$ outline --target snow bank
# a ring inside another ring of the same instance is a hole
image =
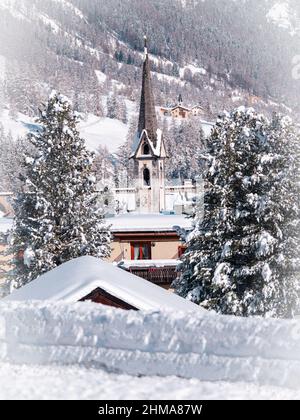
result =
[[[76,364],[84,366],[102,367],[109,371],[135,375],[157,375],[164,376],[175,375],[187,378],[197,378],[203,381],[219,381],[242,382],[298,388],[300,384],[300,321],[265,320],[257,318],[245,319],[213,315],[209,313],[196,312],[196,314],[124,311],[89,303],[68,304],[64,303],[43,303],[31,302],[21,303],[0,303],[0,362],[23,364]]]

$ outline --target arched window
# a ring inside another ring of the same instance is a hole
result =
[[[144,186],[150,186],[150,172],[148,168],[146,168],[143,170],[143,174]]]
[[[149,145],[148,143],[144,143],[143,146],[143,155],[148,155],[150,154],[150,150]]]

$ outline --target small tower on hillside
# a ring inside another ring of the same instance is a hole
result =
[[[178,99],[178,105],[181,106],[183,105],[183,100],[182,95],[180,92]]]
[[[166,152],[162,132],[157,126],[157,120],[153,93],[152,88],[150,67],[147,43],[147,39],[145,36],[144,62],[143,66],[141,99],[139,117],[138,130],[133,155],[131,156],[134,161],[135,175],[137,182],[137,195],[136,200],[138,211],[143,212],[152,212],[156,213],[165,209],[165,166]]]

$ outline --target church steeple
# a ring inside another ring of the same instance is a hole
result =
[[[148,212],[157,213],[165,209],[165,167],[166,151],[162,132],[158,127],[153,93],[152,89],[151,76],[147,42],[147,38],[145,36],[141,99],[138,126],[138,131],[134,146],[134,152],[131,157],[134,162],[134,172],[136,179],[136,196],[137,210],[143,213]]]
[[[148,137],[153,143],[154,147],[156,147],[157,141],[157,118],[156,116],[154,98],[152,88],[151,75],[147,41],[147,37],[145,35],[144,40],[144,58],[142,78],[142,87],[140,107],[139,117],[138,132],[138,136],[140,137],[143,131],[146,130]]]

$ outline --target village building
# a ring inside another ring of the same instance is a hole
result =
[[[199,105],[195,105],[191,107],[184,106],[183,103],[183,99],[181,94],[180,94],[178,99],[178,103],[173,107],[161,107],[160,109],[160,113],[164,116],[168,116],[173,118],[182,119],[188,119],[192,117],[196,117],[205,116],[207,113],[203,107]]]
[[[111,225],[111,231],[113,235],[112,252],[109,261],[116,263],[121,267],[149,281],[168,289],[177,276],[176,267],[179,259],[185,250],[185,246],[181,239],[181,232],[189,232],[192,228],[191,219],[187,218],[182,215],[158,214],[124,214],[108,219],[108,221]]]
[[[191,108],[191,115],[195,117],[201,116],[205,116],[207,113],[203,107],[199,105],[196,105]]]

